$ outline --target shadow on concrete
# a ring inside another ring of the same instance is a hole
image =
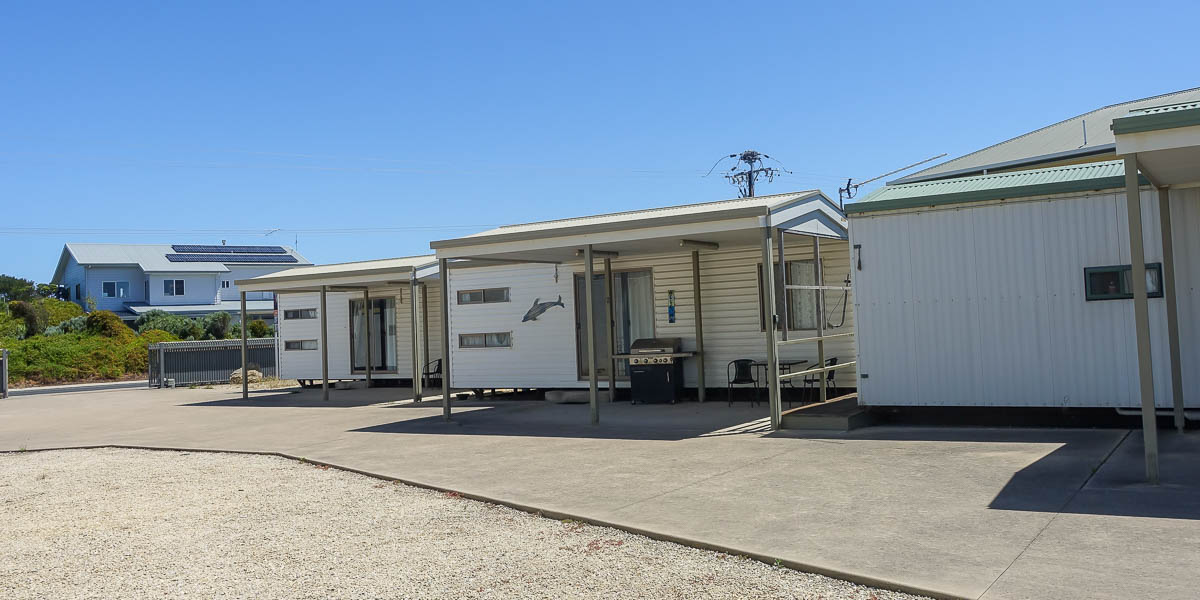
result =
[[[250,390],[250,398],[244,399],[239,397],[181,404],[181,406],[220,407],[272,407],[295,408],[351,408],[393,403],[411,399],[411,393],[408,389],[396,388],[330,390],[330,397],[328,401],[323,400],[320,390],[304,389],[296,387],[271,390]]]
[[[631,405],[626,402],[602,403],[599,408],[600,424],[590,425],[590,410],[588,404],[556,404],[538,400],[502,399],[454,401],[452,422],[448,423],[440,415],[440,401],[398,405],[401,410],[437,408],[439,413],[353,430],[359,432],[401,434],[436,434],[674,441],[707,436],[766,432],[766,407],[737,404],[729,408],[724,402]]]
[[[988,506],[994,510],[1007,510],[1200,520],[1200,432],[1179,433],[1160,429],[1160,461],[1161,485],[1152,486],[1145,484],[1145,463],[1141,432],[1117,429],[921,427],[888,425],[838,433],[783,431],[772,433],[770,437],[892,441],[919,441],[1054,444],[1055,448],[1038,460],[1017,471]]]

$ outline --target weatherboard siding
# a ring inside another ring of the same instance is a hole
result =
[[[454,306],[451,311],[452,379],[456,387],[586,387],[588,381],[578,378],[572,274],[584,272],[582,262],[559,265],[557,282],[554,265],[537,264],[453,269],[449,280],[453,299],[457,290],[509,286],[511,303]],[[737,358],[766,359],[766,341],[760,323],[757,271],[762,256],[759,245],[700,252],[706,352],[706,387],[725,387],[728,362]],[[690,251],[613,259],[613,271],[646,268],[652,271],[655,311],[655,336],[681,338],[684,350],[696,350]],[[845,241],[822,240],[822,252],[826,284],[839,286],[850,270],[849,246]],[[512,349],[457,349],[457,334],[512,331]],[[852,336],[826,342],[826,356],[846,361],[855,359],[854,341]],[[811,237],[788,236],[786,247],[788,260],[811,258]],[[566,308],[553,307],[534,322],[520,322],[535,299],[554,301],[561,294]],[[783,347],[780,358],[816,360],[816,345],[810,343]],[[827,292],[827,303],[833,323],[841,323],[841,293]],[[837,372],[838,386],[853,387],[855,378],[853,367]],[[685,385],[697,386],[695,361],[685,360]],[[826,333],[854,331],[854,313],[848,306],[844,325]],[[668,300],[671,289],[675,291],[676,321],[669,323]],[[815,331],[791,331],[792,339],[815,335]],[[602,272],[602,261],[596,260],[596,273]]]
[[[108,267],[94,266],[85,268],[86,280],[84,287],[85,300],[89,295],[96,301],[96,309],[118,312],[124,310],[125,304],[132,302],[145,302],[145,276],[138,267]],[[104,298],[103,293],[103,283],[107,281],[121,281],[129,283],[130,296],[126,298]],[[82,304],[86,306],[86,301]],[[72,286],[72,295],[74,290]]]
[[[352,374],[350,366],[350,335],[349,308],[351,300],[362,299],[362,293],[342,292],[329,292],[327,296],[329,356],[329,378],[334,379],[365,379],[362,372]],[[391,297],[396,298],[396,343],[397,368],[395,372],[373,372],[373,378],[410,378],[412,374],[411,363],[410,310],[411,294],[408,286],[394,287],[371,292],[372,299]],[[279,341],[312,339],[320,341],[320,318],[312,319],[283,319],[283,310],[312,308],[319,310],[320,304],[319,293],[286,293],[278,295],[278,321]],[[321,354],[319,350],[280,351],[281,377],[292,379],[321,379]],[[441,351],[439,329],[441,304],[438,282],[434,281],[428,284],[428,295],[430,331],[430,360],[438,359]]]
[[[862,271],[854,272],[862,405],[1134,407],[1139,404],[1133,300],[1085,301],[1084,268],[1130,263],[1124,192],[1113,191],[1068,197],[852,217],[851,244],[861,244]],[[1200,375],[1185,367],[1200,359],[1199,295],[1200,245],[1189,233],[1200,227],[1200,189],[1171,191],[1186,404],[1200,406]],[[1149,298],[1156,404],[1171,405],[1165,321],[1165,299]],[[1162,262],[1156,191],[1142,191],[1146,263]]]

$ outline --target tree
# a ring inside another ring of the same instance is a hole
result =
[[[27,301],[32,299],[37,296],[35,282],[26,279],[5,275],[0,275],[0,299],[5,302],[20,301]]]
[[[140,334],[155,329],[165,331],[177,338],[183,340],[192,340],[204,338],[204,329],[192,319],[155,309],[147,312],[137,318],[134,323],[134,327]]]
[[[204,339],[225,339],[228,335],[232,318],[228,312],[220,311],[205,316],[199,320],[199,325],[204,330]]]
[[[41,303],[29,301],[18,300],[8,303],[9,310],[14,317],[23,320],[25,327],[24,338],[29,338],[42,332],[47,327],[48,314],[46,309]]]
[[[271,328],[263,319],[251,320],[248,326],[248,333],[250,337],[259,338],[267,337],[273,335],[273,332]]]

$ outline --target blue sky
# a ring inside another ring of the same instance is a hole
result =
[[[760,187],[760,194],[819,188],[833,197],[846,177],[864,179],[945,151],[953,157],[1099,106],[1200,85],[1200,65],[1188,44],[1200,11],[1194,3],[1079,3],[779,3],[412,3],[7,3],[0,11],[0,272],[48,281],[64,242],[293,243],[315,263],[428,253],[428,243],[500,224],[735,197],[736,191],[718,176],[700,177],[718,157],[752,147],[774,156],[795,173]],[[1152,26],[1121,35],[1143,15]]]

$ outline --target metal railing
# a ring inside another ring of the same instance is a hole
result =
[[[0,399],[4,399],[8,397],[9,393],[8,381],[9,379],[9,353],[7,349],[0,349]]]
[[[172,383],[176,386],[227,383],[234,372],[241,368],[241,339],[197,341],[165,342],[148,345],[148,387],[169,387]],[[276,342],[275,338],[255,338],[247,340],[248,360],[248,369],[260,371],[265,378],[278,377]]]

